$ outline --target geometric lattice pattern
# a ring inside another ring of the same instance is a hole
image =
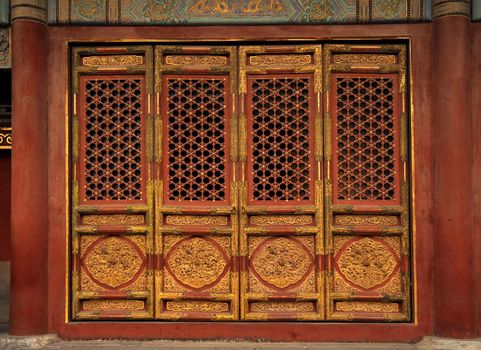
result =
[[[337,185],[338,189],[337,198],[341,200],[395,200],[396,187],[395,175],[395,125],[394,102],[394,83],[392,78],[382,78],[338,77],[336,81],[337,125],[336,133],[337,151]]]
[[[252,149],[253,195],[255,201],[283,201],[290,200],[297,201],[310,199],[310,162],[311,154],[309,144],[309,98],[310,82],[308,78],[293,77],[295,78],[272,78],[251,80],[252,125]]]
[[[194,79],[184,78],[168,79],[168,168],[168,200],[187,201],[221,201],[226,199],[226,119],[225,112],[226,106],[225,79],[199,78]]]
[[[143,79],[90,79],[85,82],[85,109],[86,113],[85,130],[83,134],[85,145],[85,156],[83,160],[85,165],[85,200],[137,200],[142,198],[142,114],[143,104],[142,97]]]

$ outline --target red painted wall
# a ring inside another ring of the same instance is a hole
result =
[[[174,338],[223,339],[244,338],[292,341],[393,341],[402,342],[417,341],[425,335],[432,335],[432,270],[434,266],[432,252],[432,171],[433,167],[432,136],[432,24],[427,24],[319,26],[224,26],[213,31],[211,27],[185,27],[165,26],[161,32],[155,27],[119,27],[114,33],[102,27],[85,27],[79,28],[63,26],[48,28],[48,133],[48,302],[49,332],[71,339],[103,337],[134,338]],[[68,85],[68,67],[67,42],[75,42],[129,40],[143,42],[147,41],[208,39],[214,41],[234,38],[261,42],[265,38],[281,40],[292,39],[315,39],[350,38],[354,36],[361,38],[398,37],[411,38],[413,91],[414,125],[413,140],[416,164],[420,164],[414,174],[416,204],[415,209],[415,229],[413,233],[413,256],[416,260],[413,269],[415,282],[414,291],[414,323],[359,324],[335,323],[233,323],[145,322],[141,324],[134,322],[66,322],[66,307],[68,294],[65,289],[65,278],[68,274],[65,249],[70,243],[66,241],[68,227],[65,165],[66,155],[66,127],[65,98]],[[32,325],[30,319],[18,314],[16,334],[21,334]]]
[[[6,261],[10,260],[10,207],[11,185],[11,152],[8,150],[0,150],[0,261]]]

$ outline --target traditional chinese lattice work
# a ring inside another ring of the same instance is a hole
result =
[[[309,96],[310,82],[308,78],[281,78],[255,79],[251,81],[252,125],[252,149],[253,195],[254,200],[263,201],[292,200],[297,201],[310,199],[310,160],[311,154],[309,144]]]
[[[85,129],[84,133],[85,151],[84,157],[85,173],[85,200],[138,200],[142,198],[142,115],[143,100],[142,102],[143,79],[91,79],[85,81]]]
[[[395,200],[395,125],[394,102],[394,82],[392,78],[338,78],[336,80],[337,126],[336,130],[337,154],[337,197],[341,200]]]
[[[183,79],[168,79],[168,180],[168,200],[210,201],[225,200],[226,196],[226,145],[226,96],[225,87],[227,82],[223,79],[209,79],[205,78]]]

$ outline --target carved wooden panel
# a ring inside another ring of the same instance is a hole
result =
[[[406,47],[399,45],[316,45],[280,46],[144,46],[73,48],[71,146],[71,275],[71,317],[76,320],[107,319],[141,319],[211,321],[311,320],[409,321],[411,316],[410,285],[410,245],[407,98],[406,85]]]
[[[152,121],[150,96],[152,91],[151,79],[149,66],[152,58],[151,47],[136,47],[131,49],[135,55],[128,54],[122,49],[113,49],[106,53],[102,49],[78,48],[73,50],[73,94],[72,103],[73,117],[72,140],[73,171],[72,202],[72,254],[71,258],[72,278],[72,318],[79,319],[148,319],[153,317],[153,231],[153,182],[149,177],[152,167],[150,156],[153,145],[148,135]],[[129,72],[125,72],[124,66],[129,66]]]
[[[406,81],[406,59],[404,46],[365,46],[327,45],[324,50],[326,63],[324,80],[326,109],[325,120],[325,155],[327,176],[325,180],[327,272],[327,318],[339,320],[406,320],[410,318],[409,220],[407,156]]]
[[[212,320],[238,320],[238,271],[237,262],[238,248],[237,183],[233,181],[237,144],[237,121],[233,112],[237,78],[235,49],[228,47],[160,47],[156,47],[156,91],[158,111],[156,118],[156,151],[159,177],[156,188],[156,253],[157,257],[156,290],[156,319]]]
[[[319,112],[321,55],[319,47],[311,46],[295,47],[245,47],[240,49],[240,98],[243,103],[240,107],[240,159],[242,163],[241,210],[240,230],[241,234],[241,318],[247,320],[317,320],[323,318],[323,281],[318,257],[322,249],[321,179],[318,142],[315,127]]]

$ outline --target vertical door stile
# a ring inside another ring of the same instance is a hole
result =
[[[240,140],[243,182],[241,220],[241,250],[242,262],[241,297],[242,308],[241,318],[245,320],[319,320],[323,318],[323,282],[319,264],[322,259],[322,214],[320,176],[320,137],[314,128],[319,125],[321,78],[321,52],[319,46],[252,46],[240,47],[240,95],[242,112],[240,117],[241,133]]]
[[[238,318],[238,275],[236,262],[237,238],[237,226],[235,168],[236,149],[231,149],[232,127],[235,127],[234,102],[236,78],[236,49],[231,47],[177,46],[157,46],[156,51],[156,82],[160,98],[160,113],[163,125],[162,155],[163,159],[159,175],[162,179],[163,191],[158,196],[157,254],[162,262],[158,276],[156,297],[157,309],[156,317],[160,319],[208,320],[234,320]]]
[[[372,320],[405,321],[410,319],[409,224],[409,190],[406,171],[407,153],[406,104],[406,54],[404,45],[326,45],[324,50],[325,64],[325,158],[327,162],[326,197],[326,247],[329,258],[327,281],[327,319],[332,320]]]
[[[72,135],[73,151],[72,248],[73,273],[72,278],[72,319],[149,319],[153,318],[153,277],[152,270],[153,234],[153,196],[151,163],[152,149],[151,113],[152,73],[152,49],[148,46],[96,48],[73,48],[74,115]]]
[[[158,318],[161,311],[158,299],[158,295],[162,289],[162,277],[163,271],[162,266],[163,262],[162,255],[162,233],[161,228],[163,220],[163,214],[161,210],[163,202],[163,191],[164,187],[163,179],[161,175],[162,171],[163,153],[164,124],[161,113],[161,101],[160,97],[162,92],[162,86],[160,76],[162,69],[162,62],[156,58],[161,54],[161,47],[155,47],[155,59],[153,59],[153,73],[155,92],[154,106],[155,108],[154,131],[154,204],[155,216],[154,245],[154,270],[155,298],[154,303],[155,313],[154,317]]]

